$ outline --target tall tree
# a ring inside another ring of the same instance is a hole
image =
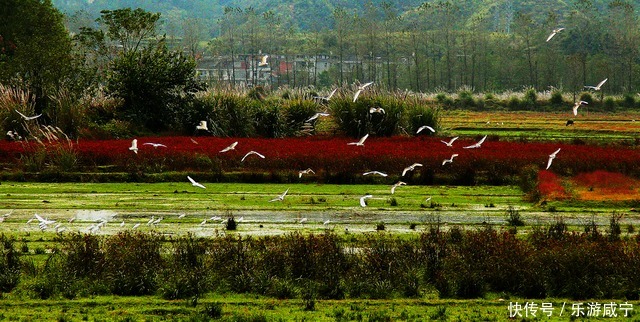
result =
[[[160,13],[152,13],[139,8],[133,10],[130,8],[123,8],[125,9],[107,10],[101,11],[101,16],[97,21],[107,27],[107,34],[110,39],[118,42],[124,53],[138,50],[145,39],[156,36],[157,23],[160,18]]]
[[[35,101],[35,113],[39,114],[47,111],[50,102],[49,94],[67,81],[72,69],[72,48],[70,35],[65,29],[63,16],[52,4],[51,0],[3,0],[0,4],[0,50],[0,82],[16,86],[23,87],[31,92]]]

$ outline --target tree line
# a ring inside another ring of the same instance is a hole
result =
[[[576,0],[566,4],[562,15],[551,11],[541,14],[526,9],[527,1],[511,7],[507,1],[490,11],[471,11],[468,5],[453,1],[426,2],[412,10],[400,11],[390,3],[365,3],[359,11],[337,5],[331,12],[333,25],[299,29],[286,20],[283,12],[261,11],[251,7],[225,7],[222,15],[213,25],[197,19],[185,19],[175,37],[167,35],[168,27],[161,25],[162,15],[137,8],[103,10],[97,19],[80,19],[78,15],[64,15],[48,0],[6,0],[0,6],[0,84],[26,91],[28,106],[36,115],[44,112],[44,122],[59,124],[71,114],[59,106],[83,100],[95,105],[87,98],[105,96],[112,99],[101,117],[139,123],[151,130],[166,129],[181,122],[180,117],[189,111],[195,94],[205,87],[195,79],[194,71],[199,58],[206,55],[233,57],[240,55],[257,59],[268,53],[272,69],[300,54],[315,57],[321,54],[330,56],[331,66],[325,73],[311,73],[309,68],[288,70],[270,85],[276,86],[325,88],[373,81],[378,88],[390,91],[409,90],[416,92],[455,91],[489,92],[511,90],[526,90],[572,92],[576,94],[606,78],[608,82],[602,90],[608,93],[633,93],[638,84],[640,31],[633,1],[613,0],[605,5],[589,0]],[[16,119],[7,106],[2,112],[5,130]],[[549,41],[545,41],[552,30],[559,27],[566,28]],[[201,31],[214,28],[213,39]]]

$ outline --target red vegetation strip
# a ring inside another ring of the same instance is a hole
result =
[[[323,137],[289,138],[277,139],[196,137],[197,144],[189,137],[138,137],[139,154],[135,154],[128,149],[132,140],[82,140],[72,145],[79,157],[79,164],[86,167],[99,166],[115,166],[122,169],[129,169],[134,164],[146,164],[163,163],[165,170],[188,170],[199,171],[200,164],[214,164],[224,171],[292,171],[309,168],[334,173],[376,170],[400,173],[404,167],[418,161],[425,166],[419,171],[427,171],[455,173],[484,172],[492,176],[515,175],[526,165],[546,166],[548,155],[558,148],[562,149],[554,161],[550,170],[556,173],[565,174],[603,170],[640,178],[640,150],[633,148],[545,143],[502,142],[489,139],[478,149],[462,149],[476,140],[466,139],[457,140],[453,147],[446,147],[440,140],[449,138],[431,137],[399,137],[385,138],[369,137],[363,148],[346,144],[357,140],[349,138]],[[11,142],[2,141],[0,145],[0,162],[14,165],[21,155],[29,154],[42,148],[38,143]],[[265,159],[249,157],[243,162],[239,161],[250,149],[265,154]],[[235,141],[239,142],[235,150],[224,153],[218,152]],[[442,167],[442,162],[454,153],[460,154],[452,163]],[[166,144],[167,148],[143,145],[147,142]],[[47,150],[58,144],[67,146],[66,142],[47,144]]]

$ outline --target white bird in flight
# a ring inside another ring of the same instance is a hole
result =
[[[150,225],[155,221],[155,216],[153,216],[148,220],[149,221],[145,224]]]
[[[475,148],[480,148],[482,144],[485,140],[487,137],[487,135],[486,135],[476,143],[472,145],[464,147],[462,147],[466,149]]]
[[[385,110],[381,107],[377,108],[373,107],[371,107],[369,111],[370,114],[375,113],[377,113],[386,114]]]
[[[451,158],[449,159],[445,159],[442,163],[443,166],[448,163],[452,163],[454,158],[458,156],[458,154],[452,154]]]
[[[192,186],[201,188],[205,189],[207,188],[203,185],[197,182],[189,176],[187,176],[188,180],[191,182]]]
[[[324,221],[323,224],[324,225],[326,226],[327,225],[332,222],[330,221],[332,220],[328,219]]]
[[[38,214],[34,214],[35,218],[39,221],[40,225],[50,225],[56,222],[55,220],[51,220],[45,219],[38,215]]]
[[[378,171],[371,171],[363,173],[363,175],[379,175],[383,177],[387,177],[388,175],[385,173]]]
[[[451,147],[454,145],[452,145],[454,141],[458,139],[458,137],[455,137],[453,138],[449,141],[448,142],[443,140],[440,141],[449,147]]]
[[[546,40],[546,42],[550,41],[556,34],[565,29],[566,28],[555,28],[557,29],[553,29],[551,34],[550,34]]]
[[[394,194],[395,193],[395,189],[400,186],[405,185],[406,185],[406,183],[401,181],[398,182],[392,186],[391,190],[391,194]]]
[[[129,149],[130,150],[137,154],[138,152],[137,139],[133,139],[131,144],[131,148],[130,146]]]
[[[558,148],[556,151],[549,155],[549,157],[546,169],[548,170],[550,167],[552,163],[553,159],[555,159],[556,155],[558,154],[561,149],[562,148]]]
[[[265,156],[255,151],[250,151],[241,159],[241,163],[242,162],[249,156],[253,154],[254,154],[263,159],[265,158]]]
[[[319,112],[318,112],[304,122],[309,122],[316,119],[321,116],[325,117],[330,115],[329,113]]]
[[[158,143],[153,143],[150,142],[142,144],[145,145],[151,145],[155,148],[162,147],[167,147],[166,145]]]
[[[32,120],[40,117],[43,114],[39,114],[34,116],[27,116],[21,113],[20,111],[16,110],[15,110],[23,119],[29,121],[27,120]]]
[[[136,223],[132,228],[134,230],[138,228],[141,224],[140,223]]]
[[[267,58],[268,60],[268,55],[265,55],[261,57],[261,60],[258,65],[260,67],[266,66],[268,65]]]
[[[404,175],[409,171],[411,171],[415,170],[416,167],[422,167],[423,165],[419,163],[415,163],[403,169],[402,176],[406,176]]]
[[[353,102],[356,102],[357,99],[363,90],[372,84],[373,84],[373,82],[369,82],[369,83],[364,84],[360,86],[359,87],[354,96]]]
[[[286,191],[277,197],[269,201],[270,202],[279,201],[283,201],[289,190],[288,188]]]
[[[577,114],[578,108],[583,105],[588,105],[588,102],[584,101],[581,100],[581,101],[576,102],[573,107],[573,113],[575,117]]]
[[[336,92],[338,88],[337,88],[333,90],[329,95],[325,97],[321,96],[314,96],[313,98],[319,99],[325,101],[329,101]]]
[[[364,146],[364,143],[367,138],[368,138],[369,134],[365,134],[358,142],[354,142],[346,143],[349,145]]]
[[[592,90],[597,91],[599,91],[600,90],[602,85],[609,79],[607,78],[606,78],[603,80],[595,86],[584,86],[584,88],[594,89]]]
[[[311,168],[307,168],[309,169],[299,171],[298,174],[299,172],[299,178],[301,178],[303,174],[307,174],[312,173],[310,174],[315,174],[315,173]]]
[[[207,121],[203,120],[201,121],[200,121],[199,125],[196,126],[196,130],[201,130],[208,131]]]
[[[301,218],[298,222],[298,223],[303,224],[307,222],[309,220],[305,217],[303,218]]]
[[[417,134],[424,130],[425,129],[427,129],[433,133],[435,133],[435,129],[430,126],[426,125],[419,127],[416,133]]]
[[[367,206],[366,201],[366,199],[370,198],[374,197],[373,196],[369,194],[364,196],[359,199],[360,201],[360,203],[361,207],[365,207]]]
[[[234,150],[238,143],[237,141],[235,142],[230,145],[219,151],[221,153],[227,152],[231,150]]]

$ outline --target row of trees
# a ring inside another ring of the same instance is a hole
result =
[[[115,100],[110,118],[132,122],[154,131],[168,129],[181,122],[180,118],[191,112],[194,94],[204,87],[195,80],[196,59],[205,50],[212,55],[232,57],[243,53],[258,58],[261,53],[269,53],[271,67],[300,54],[316,55],[329,53],[333,64],[327,73],[297,78],[298,70],[288,70],[276,85],[305,86],[333,86],[374,80],[379,88],[421,91],[454,90],[464,86],[481,91],[516,89],[526,86],[543,90],[551,86],[567,91],[575,91],[609,77],[604,91],[630,92],[637,86],[639,30],[633,4],[620,0],[611,1],[604,13],[598,14],[590,0],[575,0],[567,17],[550,14],[544,16],[515,12],[504,21],[479,12],[471,19],[457,19],[471,14],[464,5],[451,1],[426,3],[402,15],[390,4],[377,5],[366,4],[363,13],[355,13],[337,6],[332,12],[334,23],[333,29],[312,28],[307,32],[301,32],[284,22],[280,13],[228,7],[217,24],[219,33],[205,48],[201,47],[198,20],[186,21],[183,27],[182,47],[172,49],[168,43],[178,43],[160,34],[161,15],[140,9],[103,10],[99,18],[70,32],[65,26],[65,18],[52,4],[51,0],[6,0],[0,6],[0,83],[27,91],[33,106],[33,114],[44,113],[44,123],[61,124],[66,114],[61,108],[63,97],[69,105],[96,104],[89,99],[103,93]],[[560,25],[567,28],[548,43],[544,41],[550,30]],[[5,122],[14,122],[11,117],[0,115]],[[502,32],[489,32],[497,27],[505,28]],[[0,112],[11,115],[11,108]]]
[[[288,77],[285,82],[292,86],[343,84],[358,81],[373,81],[387,89],[406,88],[416,91],[453,90],[466,86],[481,91],[516,89],[531,87],[541,90],[550,86],[576,92],[586,85],[592,85],[605,78],[609,78],[607,90],[615,92],[631,91],[639,85],[638,77],[640,36],[638,19],[633,2],[620,0],[610,1],[602,11],[590,0],[576,0],[567,5],[566,16],[551,10],[543,14],[526,10],[526,6],[520,4],[521,11],[514,11],[512,0],[496,6],[492,12],[469,12],[466,4],[455,1],[426,2],[412,11],[399,15],[395,7],[388,2],[376,7],[370,1],[361,12],[336,7],[332,13],[333,29],[312,28],[300,33],[286,23],[286,19],[271,11],[261,13],[252,8],[226,8],[223,17],[217,21],[218,34],[206,47],[207,54],[226,55],[269,53],[275,66],[281,60],[291,61],[296,55],[304,54],[312,57],[321,54],[329,54],[334,67],[325,75],[314,74],[314,70],[296,71],[300,73],[310,73],[312,77]],[[548,43],[544,41],[554,28],[566,28]],[[358,62],[348,64],[344,61]]]

